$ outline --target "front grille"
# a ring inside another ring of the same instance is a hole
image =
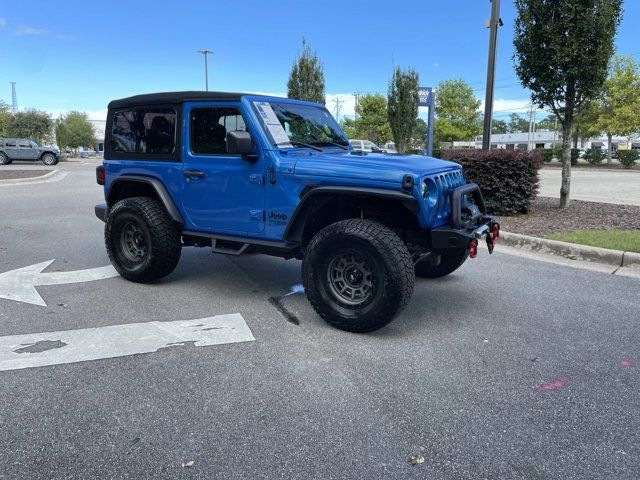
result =
[[[438,200],[436,206],[436,218],[440,220],[449,216],[451,209],[451,198],[450,191],[460,186],[465,184],[464,176],[461,170],[449,172],[435,175],[431,177],[437,186]]]

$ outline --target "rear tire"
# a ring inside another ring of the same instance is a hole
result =
[[[108,212],[105,228],[105,241],[108,254],[113,265],[121,276],[133,282],[147,283],[166,276],[174,270],[180,258],[181,252],[181,234],[175,223],[171,219],[161,203],[157,200],[145,197],[134,197],[119,201]]]
[[[49,154],[47,153],[42,156],[41,160],[44,165],[51,166],[55,165],[58,163],[58,159],[53,154]]]
[[[468,256],[468,249],[449,249],[447,250],[433,251],[433,254],[440,255],[440,262],[436,265],[431,265],[430,260],[429,256],[415,265],[415,273],[417,277],[428,278],[439,278],[448,275],[458,269],[466,260]]]
[[[11,163],[11,161],[7,155],[3,152],[0,152],[0,165],[7,165]]]
[[[402,240],[391,230],[379,223],[367,220],[351,219],[337,222],[326,227],[314,236],[306,248],[302,266],[303,282],[308,299],[315,310],[325,321],[337,328],[345,331],[361,333],[374,331],[388,324],[404,309],[412,294],[415,280],[414,269],[410,254]]]

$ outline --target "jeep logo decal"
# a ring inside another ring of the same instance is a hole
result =
[[[275,222],[282,222],[286,221],[287,217],[287,215],[283,213],[280,213],[272,211],[269,214],[269,220]]]

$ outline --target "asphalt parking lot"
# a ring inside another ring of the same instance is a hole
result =
[[[301,292],[281,298],[288,319],[268,299],[286,294],[300,282],[300,262],[253,255],[233,257],[212,254],[206,249],[185,249],[176,272],[154,285],[138,285],[107,274],[92,281],[48,283],[41,278],[70,279],[70,274],[41,275],[37,292],[45,305],[0,298],[0,478],[290,478],[577,479],[640,479],[640,325],[640,280],[562,266],[502,253],[499,246],[493,257],[484,252],[446,279],[417,281],[413,298],[405,312],[388,327],[369,335],[350,334],[329,327],[313,311]],[[103,196],[94,179],[95,159],[81,164],[60,164],[63,173],[47,182],[0,186],[0,296],[18,284],[7,281],[6,272],[54,260],[43,272],[71,272],[108,266],[103,240],[103,225],[92,212]],[[200,346],[181,337],[148,353],[124,354],[131,337],[111,335],[129,325],[193,320],[196,327],[236,313],[251,333],[234,342]],[[82,331],[83,352],[107,351],[99,360],[64,362],[62,343],[69,331]],[[3,338],[19,335],[33,340],[2,355]],[[51,357],[55,348],[61,351],[52,364],[25,368],[28,358]],[[408,458],[420,454],[425,462],[412,466]]]

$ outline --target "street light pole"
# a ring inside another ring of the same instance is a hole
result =
[[[208,55],[213,53],[215,52],[211,51],[204,49],[206,50],[199,50],[196,52],[204,55],[205,73],[205,90],[208,91]]]
[[[487,79],[485,99],[485,105],[482,148],[485,152],[490,150],[490,143],[492,122],[494,89],[495,79],[496,53],[498,30],[502,23],[500,19],[500,0],[491,0],[491,17],[489,23],[490,32],[489,49],[487,71]]]

